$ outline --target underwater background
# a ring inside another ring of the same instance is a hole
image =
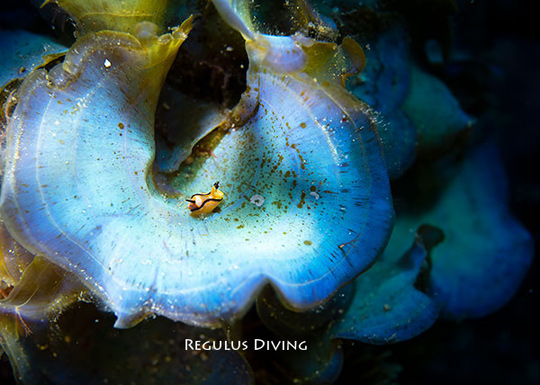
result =
[[[508,180],[509,210],[528,231],[537,246],[540,232],[540,179],[537,167],[540,161],[540,132],[537,127],[537,117],[540,106],[538,61],[540,57],[540,41],[535,8],[530,1],[510,1],[390,0],[382,3],[405,22],[412,56],[425,69],[444,83],[456,98],[464,112],[474,120],[480,137],[496,137]],[[537,342],[540,338],[540,313],[538,309],[540,284],[538,258],[534,258],[520,288],[510,301],[499,310],[480,319],[437,320],[433,326],[410,340],[391,345],[377,346],[343,340],[344,365],[336,384],[455,384],[535,384],[540,382],[540,350]],[[21,29],[57,38],[69,47],[75,27],[60,15],[40,15],[29,1],[3,0],[0,16],[0,29],[7,31]],[[263,364],[272,358],[259,357],[251,362],[258,384],[284,383],[283,379]],[[399,182],[418,170],[412,169],[392,185],[396,210],[408,200],[408,186]],[[0,384],[16,384],[8,357],[4,353],[0,363]],[[0,59],[9,61],[10,42],[4,39],[0,43]],[[364,22],[377,14],[368,12],[353,14]],[[114,324],[114,317],[110,314],[100,314],[100,322]],[[80,304],[78,311],[93,314],[92,305]],[[257,315],[251,310],[245,317],[249,320],[257,320]],[[157,345],[153,347],[145,347],[146,351],[167,349]],[[255,330],[252,335],[265,337],[265,332]],[[133,344],[145,344],[133,334]],[[162,321],[161,327],[169,327],[168,321]],[[224,93],[224,102],[233,104]],[[357,2],[359,10],[364,10],[362,2]],[[377,22],[373,21],[372,27],[377,29]],[[388,59],[399,61],[399,56]]]

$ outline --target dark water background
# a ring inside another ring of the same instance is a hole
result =
[[[463,108],[472,115],[478,117],[485,130],[500,130],[503,138],[502,151],[510,183],[510,203],[512,212],[531,231],[536,247],[536,257],[524,282],[515,297],[499,311],[482,319],[464,321],[460,323],[440,321],[424,334],[407,342],[391,347],[391,358],[387,361],[399,363],[402,367],[396,383],[403,384],[540,384],[540,264],[538,258],[538,247],[540,236],[540,126],[540,48],[539,7],[537,2],[524,0],[513,1],[497,0],[459,1],[459,13],[452,17],[452,56],[446,69],[439,73],[458,98]],[[354,368],[346,365],[341,379],[343,384],[353,383]]]
[[[442,78],[460,100],[463,108],[473,116],[478,117],[485,130],[500,131],[504,144],[502,151],[510,182],[511,210],[532,234],[537,246],[540,235],[540,31],[538,17],[540,13],[535,1],[485,0],[481,1],[458,1],[460,11],[450,19],[452,54],[447,65],[433,71]],[[351,344],[345,346],[346,362],[338,384],[375,383],[426,384],[540,384],[540,310],[540,285],[539,262],[536,258],[521,288],[511,302],[499,311],[482,319],[459,322],[438,321],[430,330],[413,340],[392,346],[368,347]],[[43,33],[53,33],[48,25],[41,20],[30,5],[20,0],[2,0],[0,12],[0,29],[22,28]],[[419,0],[401,0],[404,9],[414,9],[414,14],[410,16],[412,38],[421,41],[440,32],[440,24],[435,17],[431,17],[427,6],[425,16],[418,9]],[[0,385],[14,384],[9,363],[4,354],[0,362]],[[379,357],[374,373],[364,373],[372,364],[372,359],[367,357]],[[426,4],[436,4],[435,0],[424,0]]]

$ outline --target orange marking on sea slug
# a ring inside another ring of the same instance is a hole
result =
[[[190,199],[185,199],[189,203],[188,207],[192,214],[197,216],[203,214],[209,214],[220,204],[223,199],[224,193],[219,190],[219,182],[216,182],[213,186],[210,192],[205,194],[196,194],[192,195]]]

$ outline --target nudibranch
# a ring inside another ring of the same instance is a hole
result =
[[[439,149],[461,130],[468,118],[463,112],[448,120],[444,117],[460,108],[442,82],[402,63],[407,47],[396,29],[372,45],[381,56],[366,70],[371,81],[354,91],[369,100],[393,127],[383,132],[372,109],[351,95],[344,87],[344,78],[363,69],[365,60],[361,47],[348,37],[340,45],[323,41],[325,25],[313,12],[304,16],[318,33],[267,35],[250,11],[259,6],[248,0],[213,0],[218,11],[243,37],[249,59],[247,87],[233,112],[204,107],[212,114],[194,113],[189,123],[179,118],[178,140],[163,153],[154,132],[156,106],[170,65],[190,30],[192,19],[164,34],[169,0],[132,0],[133,8],[113,1],[108,11],[98,12],[107,1],[54,0],[73,15],[79,27],[78,40],[65,56],[34,70],[35,63],[23,61],[30,72],[20,87],[18,79],[9,91],[14,103],[4,110],[8,123],[0,159],[0,296],[0,342],[14,365],[16,376],[29,383],[39,383],[44,372],[52,382],[125,381],[137,376],[131,365],[157,348],[144,342],[166,342],[157,359],[161,369],[145,372],[140,382],[156,382],[154,375],[182,382],[250,383],[251,371],[237,352],[215,350],[202,359],[169,342],[205,335],[217,341],[232,337],[221,330],[202,330],[193,325],[215,327],[239,319],[256,299],[260,320],[276,334],[307,339],[309,350],[279,353],[280,364],[296,381],[331,382],[337,378],[343,358],[337,340],[349,339],[378,345],[409,339],[429,328],[440,314],[449,318],[480,317],[498,308],[515,292],[531,261],[532,238],[506,209],[504,179],[497,155],[489,148],[472,151],[463,162],[457,162],[447,185],[424,210],[400,210],[389,242],[394,217],[388,178],[398,178],[410,167],[418,148]],[[117,316],[116,327],[129,327],[150,314],[164,315],[140,328],[122,333],[110,331],[111,316],[81,303],[68,315],[58,313],[76,300],[99,300]],[[196,144],[218,127],[223,129],[209,157],[183,164]],[[99,359],[111,345],[119,346],[131,364],[119,371]],[[207,191],[208,181],[221,180],[229,200],[213,212],[224,198],[217,182],[208,194],[191,195],[188,216],[182,192]],[[439,125],[423,126],[433,105],[424,102],[426,94],[443,107],[435,112]],[[193,110],[185,96],[174,99],[188,113]],[[307,4],[301,0],[287,5],[307,13]],[[81,351],[77,344],[93,337],[96,343]],[[71,352],[81,360],[73,365]],[[50,314],[55,322],[41,322]]]
[[[221,202],[224,196],[223,192],[219,190],[219,182],[216,182],[212,187],[211,192],[204,194],[196,194],[192,195],[190,199],[185,199],[189,203],[188,208],[194,215],[207,214],[211,213]]]
[[[0,199],[0,213],[10,233],[23,247],[74,274],[117,315],[116,327],[129,327],[153,313],[194,325],[215,326],[243,315],[263,287],[270,284],[290,309],[307,310],[322,303],[373,263],[386,244],[393,224],[393,211],[388,175],[371,109],[348,93],[340,81],[359,52],[351,41],[341,46],[297,35],[277,36],[260,34],[248,23],[249,15],[236,11],[228,2],[214,2],[229,23],[243,34],[249,59],[248,86],[238,106],[231,112],[229,129],[214,149],[214,156],[193,167],[189,178],[180,173],[170,181],[177,191],[205,191],[208,179],[222,181],[230,202],[203,220],[187,214],[180,195],[163,195],[154,182],[152,164],[155,158],[154,113],[163,81],[176,52],[190,29],[191,19],[170,33],[158,36],[156,26],[149,22],[138,23],[131,31],[91,31],[80,37],[67,53],[64,62],[29,74],[16,94],[18,103],[8,124],[4,177]]]

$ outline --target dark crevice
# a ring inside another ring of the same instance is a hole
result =
[[[179,91],[191,97],[217,103],[226,108],[232,108],[237,104],[246,88],[246,74],[248,66],[248,60],[244,45],[244,40],[241,35],[226,24],[212,6],[208,6],[200,17],[195,20],[193,28],[188,37],[180,48],[176,59],[167,77],[167,82]]]

